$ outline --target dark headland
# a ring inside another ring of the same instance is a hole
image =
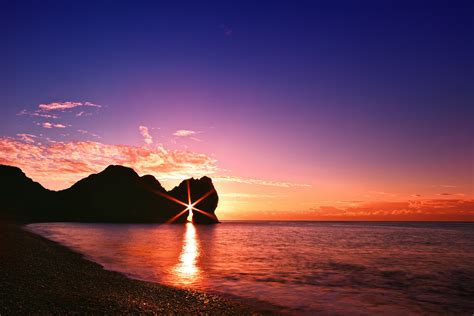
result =
[[[121,166],[111,165],[101,172],[87,177],[79,181],[67,189],[59,191],[48,190],[25,175],[21,169],[12,166],[0,165],[0,192],[2,192],[2,204],[0,210],[0,219],[12,222],[28,223],[37,222],[98,222],[121,223],[186,223],[189,213],[187,207],[189,203],[188,194],[195,208],[199,210],[193,211],[193,223],[200,224],[206,224],[219,223],[215,213],[218,202],[218,196],[211,179],[207,177],[196,179],[191,178],[183,181],[170,191],[166,191],[159,182],[152,175],[139,176],[133,169]]]
[[[255,309],[221,297],[192,290],[178,289],[153,283],[130,279],[119,273],[104,270],[100,265],[86,260],[80,255],[60,245],[22,229],[21,224],[37,222],[99,222],[128,223],[165,223],[171,220],[175,223],[185,223],[189,214],[188,205],[188,191],[191,196],[191,201],[201,212],[193,211],[193,222],[199,224],[218,223],[214,213],[218,202],[218,197],[210,178],[188,179],[170,191],[166,191],[154,177],[149,175],[140,177],[133,169],[120,166],[110,166],[101,172],[82,179],[66,190],[50,191],[26,176],[19,168],[0,165],[0,180],[1,204],[0,211],[0,315],[43,314],[233,314],[255,314]]]

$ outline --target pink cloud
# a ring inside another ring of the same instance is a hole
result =
[[[30,143],[3,137],[0,141],[0,164],[14,165],[23,169],[28,176],[50,188],[58,189],[66,187],[91,173],[100,171],[110,164],[119,164],[131,167],[141,174],[153,174],[159,179],[182,179],[193,176],[198,177],[214,174],[217,169],[215,160],[207,155],[193,152],[167,149],[161,146],[144,146],[112,145],[89,141],[56,142],[44,144]]]
[[[18,113],[17,114],[17,115],[22,116],[24,115],[36,117],[41,117],[46,118],[57,119],[58,117],[58,116],[53,114],[49,114],[37,112],[30,112],[26,110],[23,110]]]
[[[65,102],[54,102],[46,104],[42,104],[38,105],[39,111],[45,112],[52,111],[63,111],[65,110],[83,106],[94,107],[100,108],[102,106],[100,105],[89,102],[75,102],[67,101]]]
[[[274,181],[258,179],[245,178],[233,176],[217,176],[219,177],[214,177],[215,182],[228,182],[248,184],[257,185],[271,186],[280,187],[290,188],[291,187],[311,187],[311,185],[309,184],[305,184],[289,182],[279,181]]]
[[[92,132],[86,130],[80,129],[78,129],[77,132],[84,135],[89,135],[96,138],[102,138],[101,136]]]
[[[55,123],[45,122],[41,124],[41,126],[48,129],[55,128],[66,128],[66,125],[59,123]]]
[[[35,135],[30,134],[26,134],[22,133],[24,134],[15,134],[23,141],[29,143],[33,143],[35,142],[34,138],[38,137]]]
[[[151,144],[153,143],[153,139],[151,135],[149,133],[148,127],[144,126],[139,126],[139,130],[144,139],[145,143],[150,145]]]
[[[192,136],[196,134],[196,132],[191,130],[178,130],[172,135],[179,137],[188,137]]]

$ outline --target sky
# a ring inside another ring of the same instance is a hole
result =
[[[222,219],[329,220],[474,220],[474,18],[474,3],[470,1],[220,1],[213,2],[99,1],[5,1],[0,6],[0,42],[0,163],[18,166],[30,177],[50,189],[64,189],[88,174],[98,172],[111,163],[133,167],[140,175],[153,174],[168,190],[187,177],[211,176],[221,199],[216,214]]]

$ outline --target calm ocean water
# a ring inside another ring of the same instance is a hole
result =
[[[315,313],[360,315],[380,313],[393,314],[461,314],[472,315],[474,311],[474,223],[379,223],[261,222],[239,221],[210,226],[178,225],[142,225],[53,223],[28,225],[27,229],[72,248],[108,269],[124,273],[130,277],[180,287],[191,288],[241,298],[251,302],[266,302],[286,312],[298,314],[311,314]]]

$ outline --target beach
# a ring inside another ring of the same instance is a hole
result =
[[[33,313],[64,314],[92,313],[109,314],[141,313],[156,314],[229,314],[249,315],[262,313],[253,308],[218,296],[196,291],[173,288],[154,283],[130,279],[120,273],[104,270],[100,265],[86,260],[79,254],[44,238],[23,230],[20,225],[0,223],[0,315]]]

